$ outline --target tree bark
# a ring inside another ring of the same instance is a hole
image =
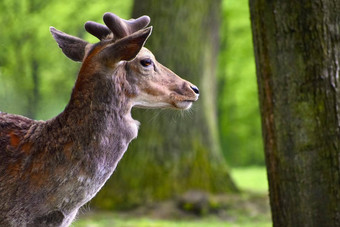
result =
[[[204,190],[210,192],[225,192],[237,190],[231,180],[221,151],[218,137],[216,105],[216,67],[219,45],[218,34],[220,18],[220,0],[209,1],[199,0],[175,0],[159,1],[151,0],[139,1],[135,0],[133,10],[133,18],[143,15],[149,15],[151,19],[151,25],[154,26],[153,33],[146,44],[154,54],[157,60],[182,77],[197,85],[200,89],[201,95],[199,101],[194,104],[193,110],[183,114],[172,111],[148,110],[135,110],[133,114],[134,118],[140,121],[141,125],[138,137],[130,146],[128,151],[114,174],[95,200],[94,204],[107,208],[114,208],[124,206],[129,206],[155,200],[165,199],[192,189]]]
[[[262,120],[263,133],[270,191],[270,199],[274,226],[340,226],[340,92],[339,67],[340,51],[340,2],[336,0],[309,0],[297,1],[289,0],[285,1],[273,0],[249,0],[250,6],[253,36]]]

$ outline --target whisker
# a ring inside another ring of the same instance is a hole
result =
[[[148,120],[148,123],[154,123],[158,118],[160,115],[160,113],[164,110],[161,109],[157,111],[153,111],[152,117]],[[149,111],[151,111],[150,109]]]

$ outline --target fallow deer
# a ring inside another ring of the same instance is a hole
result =
[[[143,16],[135,20],[124,20],[111,13],[106,13],[103,18],[106,25],[90,22],[85,23],[85,29],[100,40],[97,44],[91,44],[79,38],[67,34],[50,27],[51,32],[64,53],[73,60],[82,62],[80,70],[68,104],[62,113],[52,119],[45,121],[36,121],[22,116],[4,113],[0,113],[0,226],[69,226],[77,213],[79,208],[94,197],[110,176],[132,140],[137,137],[139,122],[131,118],[131,108],[135,106],[145,108],[164,108],[187,109],[198,99],[199,89],[189,82],[182,79],[158,62],[150,51],[143,46],[152,31],[152,27],[146,27],[150,20],[148,16]]]

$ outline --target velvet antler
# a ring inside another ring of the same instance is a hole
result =
[[[113,40],[117,40],[129,35],[146,27],[150,22],[150,18],[147,16],[142,16],[136,19],[125,20],[112,13],[104,13],[103,20],[106,26],[92,21],[85,22],[85,27],[86,31],[93,35],[101,40],[109,38],[112,38]],[[108,37],[112,33],[114,37]]]
[[[100,40],[110,39],[114,42],[122,38],[132,34],[146,27],[150,22],[150,18],[147,16],[142,16],[136,19],[125,20],[112,13],[104,13],[103,19],[106,25],[105,25],[91,21],[85,22],[85,27],[86,31],[98,38]],[[86,53],[86,49],[91,49],[92,44],[88,43],[88,42],[77,37],[72,36],[65,33],[54,28],[55,27],[50,27],[50,31],[65,55],[71,59],[75,61],[82,61]]]

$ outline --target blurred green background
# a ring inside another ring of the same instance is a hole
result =
[[[123,18],[130,18],[134,2],[130,0],[120,0],[110,1],[98,0],[94,2],[79,0],[68,1],[64,0],[1,0],[0,5],[0,111],[24,115],[36,119],[49,119],[61,112],[68,102],[80,64],[72,62],[64,56],[53,39],[48,29],[51,25],[65,32],[82,38],[91,42],[98,42],[95,38],[84,31],[83,24],[89,20],[102,22],[101,18],[104,12],[111,11]],[[217,97],[218,128],[222,151],[227,163],[231,168],[231,174],[237,186],[241,189],[240,199],[251,201],[255,194],[266,200],[267,188],[261,132],[254,59],[253,55],[248,0],[221,0],[221,7],[220,43],[217,72]],[[228,216],[239,217],[238,219],[227,218],[228,225],[224,221],[206,218],[201,222],[202,226],[259,226],[271,225],[267,207],[265,213],[252,216],[242,215],[242,210]],[[151,220],[143,218],[132,218],[131,223],[126,223],[124,215],[107,216],[100,217],[100,220],[115,219],[115,226],[138,226],[201,226],[197,224],[184,223],[173,225],[167,222]],[[95,216],[80,222],[75,226],[111,226],[112,222],[97,224]],[[153,121],[157,121],[157,114],[153,117]],[[157,27],[154,27],[154,33],[157,33]],[[195,108],[191,114],[195,115]]]

